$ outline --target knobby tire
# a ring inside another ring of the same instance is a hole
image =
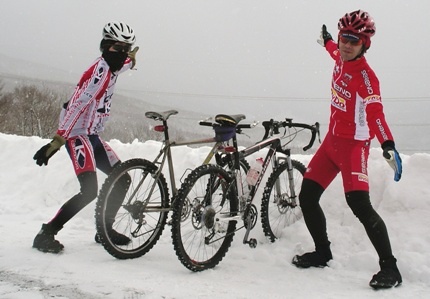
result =
[[[272,242],[281,237],[283,229],[301,219],[303,215],[300,207],[298,197],[306,167],[300,162],[292,159],[294,189],[296,194],[295,204],[292,201],[288,177],[287,167],[288,167],[287,163],[281,163],[274,171],[269,178],[264,189],[261,207],[261,221],[264,234]],[[278,180],[281,191],[278,195],[275,185]]]
[[[172,238],[175,252],[178,258],[183,265],[190,270],[196,272],[201,271],[215,267],[224,257],[232,243],[237,220],[223,220],[222,218],[236,215],[238,207],[236,192],[233,186],[233,178],[229,175],[228,171],[216,165],[202,165],[191,172],[187,177],[182,185],[174,202],[172,220]]]
[[[165,177],[161,173],[156,180],[154,177],[157,167],[152,163],[143,159],[130,159],[115,167],[102,186],[96,205],[96,227],[101,243],[107,252],[116,258],[121,259],[131,259],[139,257],[147,253],[156,244],[160,237],[165,226],[168,214],[169,204],[169,198],[168,189]],[[110,227],[132,240],[128,245],[116,245],[109,234]],[[152,187],[156,187],[152,190],[151,196],[148,195]],[[120,209],[116,212],[111,212],[116,209]]]

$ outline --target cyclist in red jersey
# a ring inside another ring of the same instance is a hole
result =
[[[375,33],[374,21],[366,11],[358,10],[346,14],[338,22],[338,43],[334,42],[325,25],[322,26],[321,38],[318,42],[323,45],[335,62],[332,78],[331,93],[331,112],[328,132],[322,144],[308,165],[299,196],[300,204],[306,224],[315,244],[315,251],[295,256],[292,261],[298,268],[325,267],[332,258],[324,214],[319,203],[322,194],[340,171],[342,177],[344,190],[347,203],[354,214],[364,226],[368,236],[379,256],[380,271],[374,275],[369,285],[375,288],[385,288],[401,285],[402,279],[392,252],[389,237],[384,222],[372,206],[369,198],[368,158],[371,139],[376,136],[383,150],[383,156],[394,170],[394,181],[400,180],[402,169],[401,159],[395,147],[394,139],[385,119],[378,78],[368,64],[364,55],[371,45],[371,38]]]
[[[50,159],[64,144],[70,157],[80,185],[80,192],[64,203],[52,220],[43,225],[33,242],[33,247],[44,252],[59,253],[65,247],[58,241],[54,237],[73,216],[96,198],[98,190],[96,167],[108,175],[120,160],[109,145],[99,137],[99,133],[103,131],[105,123],[109,117],[113,92],[119,74],[134,67],[136,62],[135,57],[138,47],[130,50],[136,39],[132,28],[125,23],[117,22],[112,22],[105,25],[103,29],[103,37],[100,44],[100,50],[102,54],[84,73],[69,101],[64,104],[60,116],[59,127],[52,141],[37,151],[33,158],[39,166],[46,165]],[[124,245],[130,242],[129,238],[111,229],[112,240],[119,245]],[[127,191],[129,185],[126,178],[116,189],[117,195]],[[116,207],[112,207],[112,213],[116,213],[121,203]]]

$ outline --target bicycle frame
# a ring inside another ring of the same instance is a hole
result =
[[[265,173],[270,163],[280,148],[281,140],[277,135],[263,140],[255,144],[240,151],[236,151],[234,154],[235,170],[233,173],[234,178],[235,190],[240,201],[245,199],[245,209],[239,209],[239,215],[221,217],[225,221],[244,219],[247,230],[244,237],[243,243],[245,244],[249,243],[248,238],[250,231],[253,227],[254,221],[253,215],[250,211],[257,191],[258,190]],[[243,188],[239,188],[241,181],[239,174],[239,168],[238,164],[239,158],[243,158],[251,155],[268,146],[268,152],[263,162],[262,169],[254,186],[251,187],[248,194],[243,194]],[[237,140],[234,136],[233,143],[234,148],[237,148]],[[243,228],[242,226],[236,230]],[[288,168],[292,170],[292,167]]]
[[[175,176],[173,162],[172,151],[172,147],[190,145],[211,143],[215,143],[208,154],[204,160],[202,164],[207,164],[211,161],[214,156],[223,146],[223,142],[217,142],[214,137],[213,138],[201,139],[189,141],[179,142],[172,142],[168,139],[164,139],[164,145],[154,160],[152,161],[154,164],[159,166],[156,176],[158,176],[162,171],[167,159],[167,164],[169,173],[170,181],[171,189],[172,187],[173,196],[177,194],[177,189],[175,180]],[[164,133],[167,134],[167,131]]]
[[[235,170],[232,175],[234,176],[233,184],[237,195],[239,199],[239,215],[222,217],[224,221],[243,219],[246,232],[243,241],[244,244],[250,244],[251,247],[254,247],[253,243],[255,240],[248,240],[249,234],[251,230],[255,225],[256,221],[256,209],[253,203],[255,197],[264,176],[271,162],[273,170],[278,166],[281,160],[285,160],[287,164],[287,169],[292,205],[296,205],[296,200],[297,196],[295,192],[294,184],[293,169],[290,149],[282,148],[280,136],[273,136],[274,133],[279,133],[278,128],[269,130],[265,125],[266,133],[262,141],[255,144],[240,151],[236,151],[233,156],[234,160]],[[238,170],[238,160],[247,157],[259,151],[264,148],[269,148],[262,165],[262,169],[259,174],[256,182],[246,194],[240,184],[241,180]],[[285,126],[295,127],[299,127],[312,130],[312,136],[309,144],[302,149],[308,150],[314,142],[317,132],[319,135],[319,125],[317,122],[314,128],[305,124],[293,124],[288,118]],[[238,148],[236,137],[233,137],[233,145],[236,150]],[[275,187],[280,193],[280,182],[276,180]],[[287,157],[276,157],[277,152],[285,155]],[[236,228],[236,231],[244,227]],[[241,208],[243,204],[244,208]]]
[[[162,172],[167,161],[170,183],[172,191],[172,195],[171,198],[174,198],[178,191],[176,185],[172,153],[172,147],[201,144],[214,143],[214,144],[202,164],[209,164],[213,157],[219,152],[226,153],[223,152],[225,141],[217,141],[215,137],[199,139],[181,142],[171,141],[169,135],[167,120],[170,116],[178,113],[174,110],[164,112],[163,114],[152,112],[148,112],[144,115],[155,120],[162,120],[162,126],[155,126],[155,131],[162,132],[164,133],[164,138],[163,142],[164,144],[158,154],[152,162],[154,165],[158,165],[158,169],[154,177],[157,179]],[[202,121],[201,120],[200,125],[213,127],[213,123]],[[255,127],[256,123],[253,124],[240,127],[242,128],[250,128]],[[147,198],[151,197],[154,185]],[[234,136],[234,140],[236,140],[236,136]]]

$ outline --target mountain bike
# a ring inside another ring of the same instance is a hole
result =
[[[182,185],[174,202],[172,220],[172,240],[176,254],[181,263],[187,268],[193,271],[202,271],[216,266],[223,258],[231,245],[236,231],[245,228],[243,243],[253,248],[257,246],[257,240],[249,237],[250,232],[257,222],[257,209],[253,202],[263,177],[272,162],[273,171],[265,186],[261,208],[263,230],[272,242],[277,238],[282,226],[288,225],[288,221],[279,221],[290,213],[294,214],[299,209],[297,196],[306,167],[298,161],[291,159],[291,151],[281,142],[285,135],[279,134],[279,128],[297,129],[293,135],[304,129],[310,130],[311,136],[309,143],[303,150],[311,148],[319,131],[319,124],[310,125],[299,123],[293,123],[291,119],[279,122],[273,121],[263,122],[265,133],[263,140],[243,150],[239,150],[233,126],[230,130],[234,133],[232,139],[233,149],[233,154],[222,158],[234,164],[234,170],[225,169],[217,165],[210,164],[199,166],[189,174]],[[249,186],[243,186],[243,174],[239,170],[239,161],[259,151],[264,148],[268,148],[267,154],[262,164],[261,172],[257,174],[255,185]],[[184,210],[188,211],[187,218],[182,217]],[[241,227],[236,227],[238,222],[244,223]]]
[[[161,121],[161,125],[154,126],[154,131],[164,133],[164,138],[161,149],[153,161],[139,158],[134,158],[123,162],[116,166],[103,184],[98,196],[95,213],[97,233],[100,242],[108,253],[119,259],[128,259],[140,257],[148,252],[158,241],[165,227],[171,206],[168,185],[163,171],[167,163],[167,165],[173,199],[177,195],[176,179],[174,169],[174,163],[172,155],[172,147],[198,144],[215,143],[202,164],[207,164],[214,158],[219,167],[232,168],[232,163],[222,157],[231,155],[229,141],[232,135],[230,131],[225,132],[226,124],[222,114],[215,117],[216,128],[214,137],[181,142],[171,141],[169,135],[169,129],[167,121],[169,117],[178,113],[175,109],[163,112],[146,112],[145,116],[156,121]],[[242,134],[242,129],[255,127],[255,124],[237,125],[234,134]],[[243,158],[239,163],[241,171],[246,173],[250,166]],[[199,123],[205,126],[212,126],[212,122],[206,120]],[[184,210],[180,218],[186,218],[189,211]],[[118,241],[118,232],[127,238]],[[243,115],[237,115],[237,120],[242,119]]]

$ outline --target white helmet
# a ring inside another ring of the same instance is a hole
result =
[[[107,40],[111,40],[132,44],[135,42],[136,38],[134,32],[132,28],[126,24],[121,22],[111,22],[107,24],[106,24],[103,29],[103,39]]]

